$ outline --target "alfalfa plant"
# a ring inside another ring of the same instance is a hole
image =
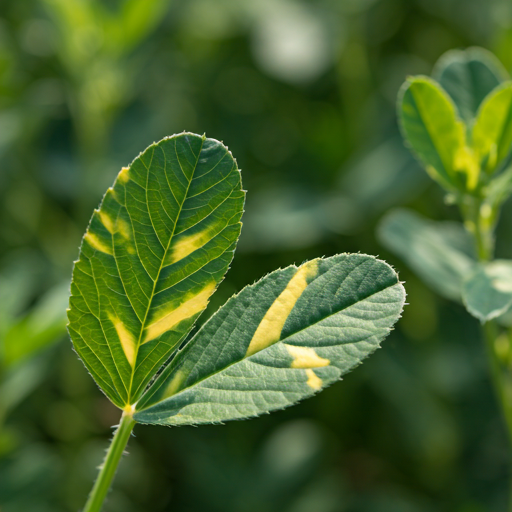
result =
[[[227,271],[239,237],[245,196],[237,163],[222,142],[185,132],[151,145],[120,173],[92,217],[73,270],[68,329],[76,351],[104,394],[122,411],[121,419],[84,511],[99,512],[135,423],[175,426],[215,423],[252,417],[285,407],[314,394],[338,380],[377,348],[401,314],[406,293],[394,270],[384,262],[364,254],[342,254],[276,270],[229,299],[189,340],[189,333]]]
[[[419,76],[408,78],[399,92],[398,105],[399,122],[404,139],[429,174],[445,190],[447,202],[458,206],[463,223],[429,221],[407,210],[392,211],[383,221],[379,230],[383,243],[396,252],[432,287],[445,297],[463,302],[469,312],[481,321],[489,357],[490,368],[499,401],[502,407],[512,442],[512,324],[510,314],[512,303],[512,260],[494,259],[495,231],[502,206],[512,193],[512,83],[503,67],[493,54],[480,48],[470,48],[464,51],[451,51],[441,57],[434,69],[433,77]]]

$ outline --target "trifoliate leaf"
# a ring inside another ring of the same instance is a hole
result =
[[[464,303],[471,314],[483,322],[490,320],[499,316],[509,310],[512,305],[512,261],[508,260],[495,260],[491,262],[483,264],[479,264],[475,267],[474,271],[469,274],[464,282],[463,289],[463,297]]]
[[[147,384],[191,329],[227,270],[240,232],[244,198],[239,170],[230,152],[218,141],[188,133],[183,133],[163,140],[150,146],[119,174],[113,187],[108,190],[99,209],[95,211],[82,243],[79,259],[75,264],[71,289],[68,330],[78,354],[104,393],[120,408],[135,403],[142,394]]]
[[[434,68],[432,75],[450,96],[454,102],[462,119],[469,125],[472,121],[485,97],[503,81],[508,79],[507,72],[497,58],[490,51],[477,47],[471,47],[465,50],[451,50],[447,52],[439,59]]]
[[[211,423],[250,417],[288,406],[315,393],[339,379],[377,349],[401,314],[405,297],[405,291],[396,274],[389,265],[370,256],[358,254],[342,254],[330,258],[308,261],[298,268],[294,266],[275,271],[230,299],[198,332],[174,358],[137,405],[134,419],[139,422],[172,425]]]

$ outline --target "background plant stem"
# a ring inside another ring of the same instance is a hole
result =
[[[121,458],[135,424],[131,413],[124,412],[119,425],[114,435],[103,464],[84,508],[82,512],[99,512],[111,485]]]
[[[482,330],[488,356],[491,378],[495,392],[502,410],[507,429],[510,446],[512,449],[512,374],[509,362],[511,354],[507,355],[506,362],[501,359],[496,349],[496,341],[500,333],[499,324],[494,320],[489,320],[482,325]],[[468,209],[461,209],[466,221],[470,224],[475,241],[478,260],[483,263],[494,260],[494,240],[493,229],[482,215],[481,201],[474,199]],[[512,482],[509,504],[509,510],[512,511]]]

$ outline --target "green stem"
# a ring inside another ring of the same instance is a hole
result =
[[[482,216],[482,200],[477,198],[470,198],[467,204],[463,206],[463,212],[466,222],[470,224],[472,233],[474,237],[478,259],[482,262],[487,262],[493,258],[494,248],[493,228],[489,221]]]
[[[492,380],[496,394],[499,400],[507,427],[511,447],[512,445],[512,376],[509,370],[499,358],[496,352],[495,343],[499,335],[497,322],[490,320],[483,325],[483,330],[488,354]]]
[[[506,361],[499,357],[497,350],[496,343],[500,334],[498,324],[493,319],[483,324],[483,333],[489,362],[491,378],[496,395],[502,410],[508,433],[509,443],[512,448],[512,373],[510,367],[510,339]],[[482,200],[473,198],[460,208],[467,224],[474,237],[478,259],[482,263],[490,261],[494,258],[494,217],[486,218],[482,215]],[[512,494],[508,508],[512,512]]]
[[[111,485],[121,458],[135,424],[131,413],[125,411],[122,416],[120,423],[115,433],[103,464],[88,499],[83,512],[99,512]]]

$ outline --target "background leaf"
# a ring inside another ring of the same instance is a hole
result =
[[[461,224],[447,221],[437,222],[426,219],[411,211],[404,209],[396,209],[383,217],[378,228],[378,236],[382,244],[399,256],[430,286],[441,295],[454,300],[461,300],[461,294],[462,282],[476,262],[472,239]]]
[[[441,184],[445,189],[452,190],[462,183],[461,178],[457,171],[465,171],[467,175],[468,186],[473,187],[476,183],[478,170],[467,156],[465,127],[458,117],[454,104],[444,90],[433,80],[427,77],[420,76],[407,79],[399,93],[398,106],[398,115],[403,136],[414,152],[422,162],[430,176]]]
[[[56,286],[41,297],[33,308],[27,313],[14,321],[8,328],[4,334],[1,350],[2,362],[7,368],[33,355],[55,341],[64,336],[66,323],[66,305],[69,295],[69,286],[67,282]]]
[[[493,319],[503,314],[509,309],[512,304],[512,261],[508,260],[496,260],[485,264],[479,264],[464,282],[463,291],[463,300],[469,312],[483,322]]]
[[[485,196],[485,201],[491,207],[491,211],[497,211],[498,207],[509,197],[512,192],[512,166],[509,166],[500,174],[492,179],[486,189]]]
[[[512,82],[507,82],[496,90],[489,94],[480,107],[472,132],[472,142],[479,161],[483,160],[484,166],[489,172],[493,171],[508,157],[512,143]]]
[[[344,254],[329,258],[309,261],[298,268],[294,266],[273,272],[229,300],[200,330],[182,351],[178,353],[168,367],[139,403],[134,418],[139,422],[172,425],[210,423],[249,417],[285,407],[311,395],[336,381],[379,347],[380,342],[388,333],[401,314],[405,298],[405,291],[396,274],[389,265],[370,256],[358,254]]]
[[[447,52],[439,59],[434,68],[432,75],[440,84],[453,100],[462,119],[468,123],[472,121],[476,114],[481,103],[488,94],[503,81],[508,79],[508,74],[498,59],[490,51],[477,47],[471,47],[464,50],[452,50]]]
[[[114,186],[105,193],[100,209],[95,211],[82,243],[79,260],[75,264],[72,281],[68,328],[75,347],[82,360],[107,396],[119,407],[136,402],[150,379],[190,330],[229,266],[240,231],[244,199],[239,170],[230,152],[218,141],[188,133],[184,133],[163,140],[151,146],[119,173]]]

